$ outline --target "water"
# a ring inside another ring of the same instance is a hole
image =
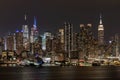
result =
[[[100,66],[96,67],[71,67],[68,66],[64,67],[39,67],[41,68],[33,67],[0,67],[0,80],[120,80],[120,67],[109,66],[103,67],[98,67]]]

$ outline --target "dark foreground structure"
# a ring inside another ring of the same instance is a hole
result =
[[[120,67],[109,66],[103,67],[98,66],[96,67],[74,67],[70,66],[66,67],[60,67],[54,66],[56,67],[0,67],[0,80],[120,80]]]

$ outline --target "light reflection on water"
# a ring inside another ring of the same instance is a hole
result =
[[[0,64],[0,67],[17,67],[19,65],[15,64]]]
[[[104,67],[38,67],[40,68],[34,67],[0,67],[0,80],[9,80],[7,79],[12,80],[111,80],[109,79],[119,80],[120,78],[120,67],[108,66]]]

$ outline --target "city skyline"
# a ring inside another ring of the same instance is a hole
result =
[[[73,24],[73,27],[75,31],[79,32],[79,25],[82,24],[86,24],[91,23],[93,26],[93,30],[96,34],[99,23],[99,15],[101,12],[103,19],[103,23],[105,30],[105,39],[110,39],[110,37],[116,35],[114,34],[119,33],[119,18],[120,20],[119,1],[117,0],[110,0],[112,1],[106,0],[107,1],[101,0],[93,0],[89,1],[85,0],[83,1],[75,0],[74,2],[71,0],[67,1],[69,0],[63,1],[65,0],[57,0],[59,1],[54,0],[48,1],[49,0],[40,1],[34,0],[36,1],[28,0],[25,1],[21,0],[6,1],[1,0],[0,3],[0,8],[1,12],[0,19],[0,28],[1,26],[0,32],[0,36],[3,36],[9,32],[14,32],[18,29],[22,29],[22,25],[24,25],[24,16],[26,13],[28,20],[29,27],[30,29],[33,25],[33,17],[36,16],[37,20],[37,25],[40,31],[40,33],[42,33],[46,31],[54,32],[55,31],[57,32],[59,28],[63,28],[64,22],[67,21]]]

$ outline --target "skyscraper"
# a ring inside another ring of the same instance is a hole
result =
[[[102,15],[100,13],[100,22],[98,26],[98,45],[103,45],[104,43],[104,27],[102,21]]]
[[[34,43],[37,38],[39,35],[38,29],[36,23],[36,18],[34,16],[34,23],[32,28],[31,29],[31,34],[30,39],[31,41],[29,42]]]
[[[105,54],[103,54],[104,52],[104,45],[103,47],[104,43],[104,29],[102,21],[102,15],[100,13],[100,21],[98,27],[98,45],[99,51],[98,49],[98,54],[100,57]]]
[[[115,44],[116,42],[115,47],[115,52],[114,52],[116,57],[118,57],[120,54],[120,38],[119,34],[115,34]]]
[[[12,50],[13,52],[14,48],[14,38],[12,34],[9,34],[7,37],[7,50]]]
[[[23,43],[23,32],[21,31],[16,31],[15,35],[16,37],[16,51],[17,55],[21,55],[19,54],[24,50]]]
[[[86,24],[88,25],[80,24],[80,39],[78,44],[81,46],[79,46],[80,56],[78,57],[85,59],[85,60],[89,57],[94,57],[95,56],[96,42],[95,37],[94,39],[93,33],[91,29],[92,29],[92,24]]]
[[[80,46],[80,33],[73,33],[73,39],[74,37],[73,42],[74,46],[73,44],[73,50],[75,51],[79,50]]]
[[[61,48],[62,50],[60,51],[64,51],[64,41],[65,43],[64,39],[65,41],[64,36],[64,29],[59,29],[59,34],[60,38]]]
[[[42,37],[42,49],[45,50],[47,49],[47,44],[46,43],[47,39],[50,39],[51,37],[51,33],[47,32],[46,31]]]
[[[62,43],[64,43],[64,29],[59,29],[60,37],[61,44]]]
[[[38,39],[39,34],[38,29],[36,23],[36,18],[34,16],[34,23],[32,28],[31,29],[30,39],[31,47],[31,51],[33,55],[34,53],[34,44],[37,39]]]
[[[3,40],[4,39],[0,37],[0,55],[1,55],[4,48]]]
[[[25,23],[22,27],[23,35],[23,45],[25,49],[25,50],[29,50],[28,46],[29,48],[29,29],[27,23],[27,17],[25,13],[24,20],[25,18]]]
[[[73,25],[69,23],[65,23],[65,52],[67,53],[67,57],[70,58],[71,58],[71,52],[73,49]]]

